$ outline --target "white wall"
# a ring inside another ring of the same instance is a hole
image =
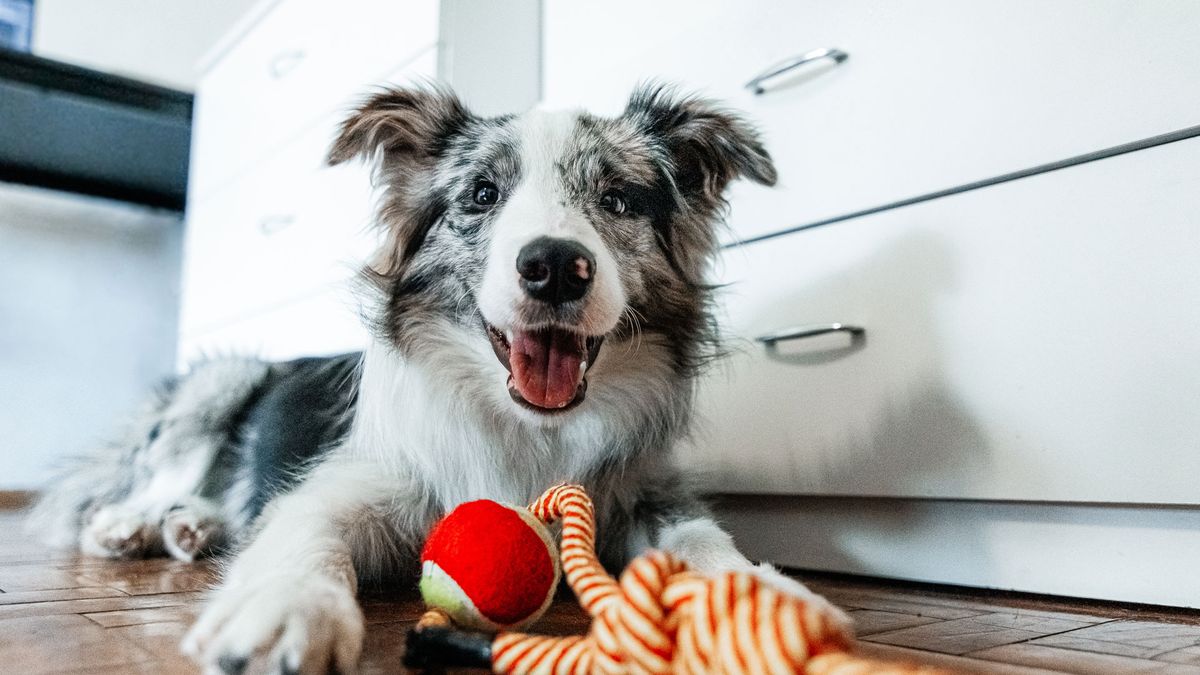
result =
[[[64,455],[81,452],[110,434],[118,420],[144,398],[153,382],[173,371],[177,328],[182,228],[178,216],[96,199],[0,184],[0,490],[33,488],[44,481],[53,462]]]
[[[541,28],[542,0],[504,0],[503,4],[483,0],[441,0],[440,7],[438,79],[450,83],[473,111],[483,115],[497,115],[523,112],[536,104],[541,98]]]
[[[196,83],[195,64],[257,0],[36,0],[32,51],[38,55],[184,90],[191,91]],[[331,10],[336,9],[336,3],[330,3]]]

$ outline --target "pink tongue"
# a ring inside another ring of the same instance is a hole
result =
[[[577,337],[565,331],[546,330],[534,332],[515,331],[510,346],[510,363],[514,385],[519,393],[527,402],[545,408],[555,409],[563,407],[573,401],[582,377],[581,366],[584,356]]]

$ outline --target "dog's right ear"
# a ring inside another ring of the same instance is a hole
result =
[[[423,243],[429,231],[444,212],[445,205],[428,186],[438,158],[445,150],[453,137],[464,129],[474,118],[454,94],[444,88],[390,88],[370,96],[343,122],[326,160],[333,166],[359,157],[375,165],[377,183],[382,189],[377,222],[386,230],[386,241],[364,271],[368,276],[379,279],[393,278],[401,274]]]
[[[379,155],[386,166],[409,161],[419,163],[435,156],[444,147],[446,139],[464,127],[473,116],[452,92],[443,88],[388,88],[367,98],[342,124],[328,155],[327,162],[332,166],[357,158],[370,160]]]

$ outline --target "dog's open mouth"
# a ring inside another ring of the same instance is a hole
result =
[[[497,357],[509,372],[507,387],[513,400],[539,412],[559,412],[573,408],[584,400],[587,389],[586,374],[597,358],[604,336],[590,337],[564,329],[551,327],[534,330],[514,330],[507,334],[485,322],[484,327]]]

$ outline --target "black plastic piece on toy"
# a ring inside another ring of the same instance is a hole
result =
[[[440,626],[430,626],[410,629],[407,635],[405,652],[403,663],[406,667],[416,669],[428,669],[448,667],[490,669],[492,658],[492,636],[480,633],[468,632]]]

